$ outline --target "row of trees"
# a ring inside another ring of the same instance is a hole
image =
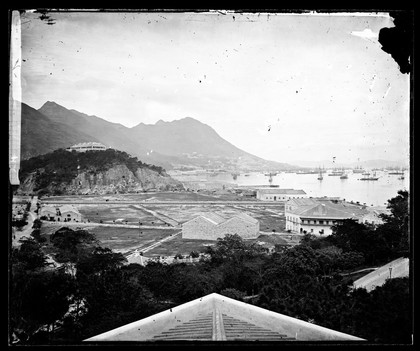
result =
[[[45,243],[33,238],[23,241],[21,247],[12,251],[12,265],[10,323],[12,336],[21,343],[77,343],[84,339],[213,292],[217,292],[274,311],[367,339],[372,342],[391,343],[409,343],[411,339],[411,315],[412,311],[408,278],[393,279],[369,293],[363,289],[352,290],[348,283],[340,273],[359,268],[372,260],[389,259],[389,254],[368,256],[372,251],[359,243],[360,239],[358,232],[344,240],[348,228],[368,230],[366,226],[354,227],[354,222],[347,222],[335,228],[330,240],[307,237],[301,244],[291,248],[277,247],[277,252],[269,255],[259,246],[243,240],[238,235],[228,235],[217,241],[215,245],[206,249],[209,259],[203,259],[195,264],[182,263],[169,265],[151,261],[145,266],[134,264],[127,265],[123,256],[99,245],[94,236],[83,230],[60,229]],[[405,215],[400,202],[392,198],[390,202],[391,214],[384,224],[404,230]],[[389,251],[398,256],[405,242],[394,237],[388,232],[396,244]],[[60,269],[49,268],[46,252],[54,253],[54,260],[60,264]],[[402,193],[397,196],[404,198],[409,194]]]

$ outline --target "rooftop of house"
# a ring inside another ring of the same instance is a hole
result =
[[[200,298],[148,317],[112,330],[85,340],[85,342],[128,341],[146,341],[150,342],[183,340],[200,341],[270,341],[283,342],[306,341],[350,341],[359,342],[365,340],[357,337],[320,326],[226,297],[215,293]]]

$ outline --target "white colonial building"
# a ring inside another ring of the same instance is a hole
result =
[[[244,239],[251,239],[259,237],[259,221],[248,215],[243,213],[239,213],[230,218],[225,218],[218,214],[214,213],[204,213],[182,224],[182,239],[218,240],[218,238],[222,238],[227,234],[237,234]]]
[[[286,202],[285,206],[286,230],[299,233],[307,233],[319,236],[332,234],[331,226],[341,223],[344,219],[354,219],[362,223],[377,224],[382,223],[377,212],[369,210],[369,208],[363,205],[352,203],[336,198],[307,198],[305,199],[292,199]]]
[[[269,188],[261,188],[257,190],[256,199],[264,201],[286,201],[293,198],[306,198],[307,196],[306,192],[302,190],[291,189]]]
[[[66,149],[69,151],[85,152],[91,150],[97,150],[95,151],[102,150],[106,150],[107,148],[106,146],[100,143],[96,142],[83,142],[85,143],[80,143],[72,146]]]

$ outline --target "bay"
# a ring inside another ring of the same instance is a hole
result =
[[[348,201],[359,202],[368,206],[386,206],[388,200],[398,195],[398,190],[409,190],[409,171],[405,171],[403,180],[399,179],[400,175],[391,175],[384,171],[377,171],[376,176],[380,178],[376,181],[364,181],[360,180],[363,174],[348,172],[348,179],[342,179],[338,176],[328,176],[328,172],[324,174],[323,180],[318,180],[318,174],[301,174],[281,172],[272,177],[272,185],[277,185],[281,188],[301,189],[305,191],[309,197],[320,197],[324,196],[333,197],[339,197]],[[235,180],[231,173],[227,173],[207,174],[209,173],[201,174],[197,177],[202,181],[215,182],[221,182],[241,186],[266,186],[270,185],[268,176],[263,173],[255,172],[244,174],[238,174]],[[189,179],[194,181],[194,176]],[[183,180],[187,180],[184,176]]]

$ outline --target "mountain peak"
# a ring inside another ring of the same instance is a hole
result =
[[[44,108],[45,107],[54,107],[58,106],[62,107],[60,105],[53,101],[46,101],[42,106],[40,109]]]

